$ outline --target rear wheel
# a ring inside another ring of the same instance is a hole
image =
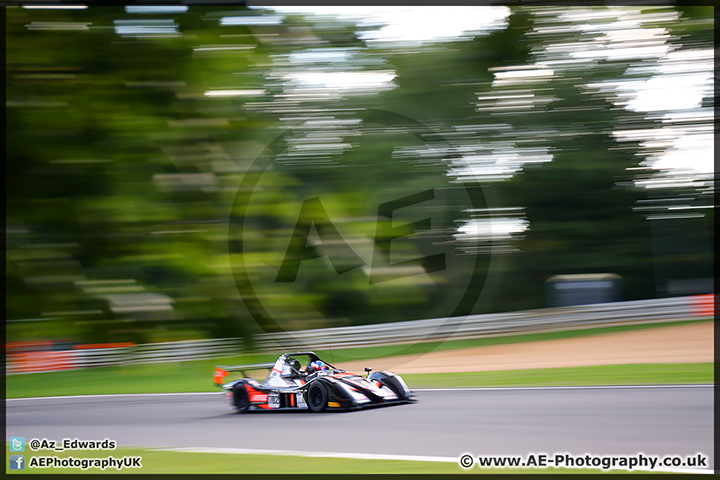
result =
[[[324,411],[327,406],[327,389],[321,382],[314,382],[308,390],[307,397],[307,404],[311,411],[317,413]]]
[[[250,404],[248,394],[246,389],[244,385],[240,383],[233,386],[233,396],[237,413],[244,413],[248,411]]]

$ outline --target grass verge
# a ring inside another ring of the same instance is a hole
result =
[[[266,455],[243,454],[201,453],[171,452],[121,447],[112,451],[38,452],[24,452],[26,466],[24,470],[10,470],[8,461],[5,472],[12,475],[45,473],[54,474],[179,474],[344,474],[351,472],[370,474],[422,474],[509,473],[513,474],[532,473],[573,474],[602,473],[603,470],[583,469],[547,468],[481,468],[476,466],[464,469],[457,463],[449,463],[397,460],[377,460]],[[89,458],[106,458],[110,456],[116,458],[141,456],[141,468],[124,468],[120,470],[113,468],[89,468],[85,470],[78,468],[39,468],[31,467],[32,457],[55,456],[62,458],[72,457],[76,459]],[[607,473],[632,473],[619,470],[612,470]]]
[[[596,385],[657,385],[680,384],[714,384],[714,363],[688,363],[686,364],[641,364],[593,366],[478,372],[466,372],[427,374],[407,374],[402,376],[410,388],[480,387],[531,386],[573,386]]]
[[[489,386],[605,385],[656,384],[712,384],[714,380],[713,363],[689,363],[685,364],[648,364],[595,366],[479,372],[408,374],[402,376],[411,388],[476,387]],[[143,366],[97,368],[89,371],[73,371],[13,376],[8,378],[7,398],[77,395],[138,393],[203,392],[218,390],[211,384],[210,369],[196,365],[185,366],[181,365],[160,364]]]

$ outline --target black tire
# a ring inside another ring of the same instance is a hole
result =
[[[316,381],[309,387],[306,401],[309,408],[312,412],[318,413],[322,412],[326,409],[328,396],[326,387],[321,383]]]
[[[380,381],[384,384],[391,390],[396,394],[399,400],[408,400],[409,396],[402,387],[401,383],[400,383],[396,377],[387,376]]]
[[[240,383],[233,386],[233,396],[237,413],[244,413],[248,411],[250,405],[249,398],[247,391],[244,385]]]

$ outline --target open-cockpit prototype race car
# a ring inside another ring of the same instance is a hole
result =
[[[285,353],[274,363],[215,367],[214,384],[222,387],[226,401],[240,413],[253,409],[275,410],[308,409],[314,412],[321,412],[327,409],[341,409],[345,410],[415,401],[414,396],[400,376],[388,371],[371,372],[372,368],[366,367],[367,376],[365,377],[342,370],[320,359],[313,351]],[[245,376],[246,371],[270,369],[270,373],[263,382]],[[226,375],[234,371],[239,371],[245,377],[228,383],[224,383]]]

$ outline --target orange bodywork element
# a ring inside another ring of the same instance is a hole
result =
[[[215,370],[213,378],[215,384],[219,386],[220,386],[224,383],[224,379],[228,374],[229,376],[229,372],[219,367],[216,367]]]
[[[245,387],[249,397],[249,401],[252,403],[266,403],[268,399],[268,395],[259,391],[255,389],[249,385],[245,385]]]

